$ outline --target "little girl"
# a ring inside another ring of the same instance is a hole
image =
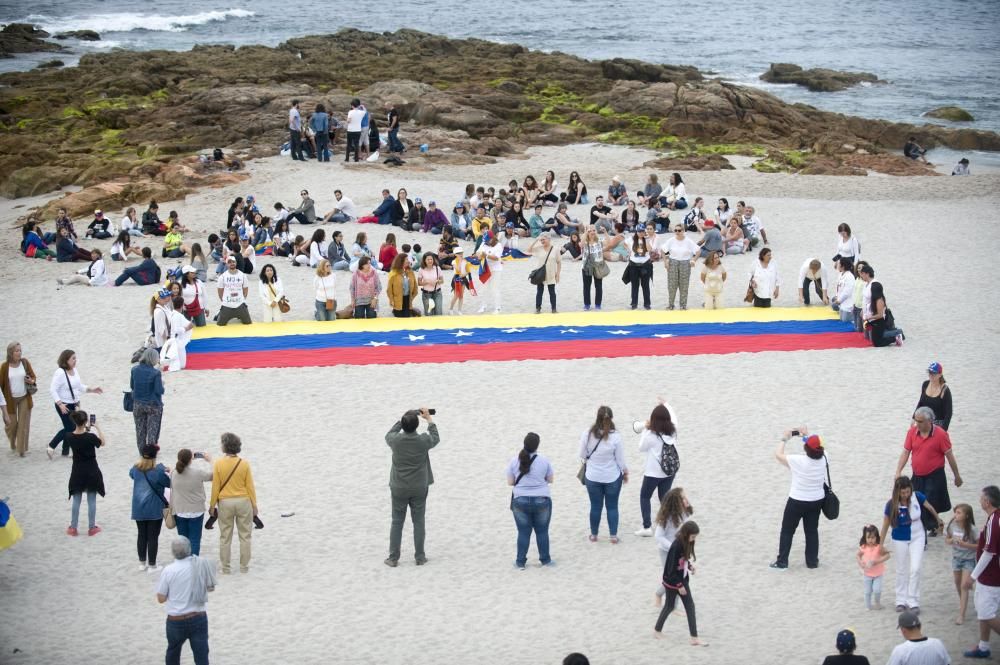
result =
[[[970,505],[962,503],[955,506],[954,511],[954,516],[946,527],[946,543],[952,546],[952,567],[956,589],[959,595],[959,616],[954,622],[960,626],[964,621],[969,596],[969,592],[963,585],[969,578],[976,564],[976,553],[978,541],[978,531],[975,527],[973,510]]]
[[[858,564],[863,573],[865,585],[865,603],[868,610],[882,610],[881,602],[882,580],[885,570],[884,562],[890,558],[890,552],[882,550],[878,528],[873,524],[864,525],[856,556]],[[874,593],[874,608],[871,602]]]
[[[701,280],[704,286],[705,301],[704,306],[705,309],[718,309],[722,308],[722,292],[724,283],[727,277],[727,273],[722,265],[718,254],[712,252],[705,258],[705,262],[701,272]]]
[[[654,636],[661,640],[663,626],[674,607],[675,601],[679,595],[685,609],[689,627],[691,646],[708,646],[698,638],[694,602],[690,592],[689,575],[695,573],[695,540],[700,531],[696,523],[690,520],[683,523],[677,532],[676,537],[669,550],[663,574],[663,585],[666,589],[666,600],[654,628]]]
[[[681,525],[693,515],[693,509],[681,487],[673,487],[664,497],[655,519],[655,539],[658,545],[658,551],[660,556],[661,566],[665,566],[668,554],[671,546]],[[656,589],[655,606],[660,608],[666,589],[662,584],[658,584]]]
[[[449,314],[456,315],[461,315],[464,297],[464,290],[471,287],[471,281],[469,275],[469,263],[464,259],[463,247],[459,246],[454,249],[455,257],[453,261],[454,275],[452,279],[451,287],[453,294],[449,309]]]

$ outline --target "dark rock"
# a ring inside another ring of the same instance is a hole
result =
[[[651,168],[669,171],[705,171],[734,170],[735,168],[723,155],[715,154],[707,155],[694,155],[683,157],[664,157],[648,161],[643,164],[643,168]]]
[[[101,39],[100,35],[96,31],[90,30],[75,30],[77,31],[72,31],[57,33],[53,37],[58,40],[75,39],[82,41],[100,41]]]
[[[974,121],[974,117],[966,110],[956,106],[944,106],[925,112],[924,116],[956,122],[965,122]]]
[[[843,90],[862,83],[884,83],[876,75],[865,72],[845,72],[821,68],[805,70],[798,65],[787,63],[772,63],[768,71],[758,77],[766,82],[786,84],[798,84],[816,92],[827,92]]]
[[[59,68],[64,66],[65,64],[62,60],[54,59],[55,60],[50,60],[39,63],[36,67],[36,69],[40,69]]]
[[[0,30],[0,57],[10,57],[10,54],[19,53],[54,51],[64,50],[62,46],[43,40],[51,35],[45,31],[37,28],[30,24],[16,23],[9,23]]]

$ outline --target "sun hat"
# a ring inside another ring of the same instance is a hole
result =
[[[927,370],[929,373],[938,374],[943,374],[943,366],[939,362],[935,361],[930,363]]]
[[[836,641],[836,648],[841,653],[847,653],[853,651],[857,648],[855,635],[854,632],[849,629],[844,629],[837,634]]]
[[[823,446],[823,442],[820,436],[814,434],[802,438],[805,445],[814,450],[820,450]]]

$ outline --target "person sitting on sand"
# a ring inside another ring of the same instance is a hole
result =
[[[21,251],[27,258],[43,258],[51,261],[52,259],[56,257],[57,253],[49,248],[42,238],[42,232],[37,222],[33,221],[28,221],[23,229],[23,239],[20,246]]]
[[[436,202],[432,200],[427,203],[427,212],[423,219],[423,223],[420,230],[425,233],[430,233],[436,235],[441,234],[444,228],[448,226],[448,220],[442,210],[438,208]]]
[[[149,247],[145,247],[140,251],[143,258],[141,263],[134,267],[125,269],[118,277],[115,281],[114,286],[122,286],[127,280],[132,279],[136,284],[144,286],[151,285],[159,283],[161,276],[161,269],[152,258],[152,252]]]
[[[547,205],[553,206],[560,201],[559,188],[553,171],[547,170],[541,189],[540,201]]]
[[[879,347],[892,345],[901,346],[905,336],[902,330],[897,328],[891,312],[888,308],[885,300],[883,287],[880,282],[870,281],[870,308],[865,313],[865,321],[870,332],[870,336],[873,346]],[[869,277],[874,278],[873,271],[870,267],[866,267],[869,272]]]
[[[457,202],[450,217],[450,224],[453,235],[461,239],[466,239],[468,233],[471,225],[471,220],[464,202]]]
[[[675,172],[671,174],[667,188],[664,190],[662,198],[665,206],[672,210],[680,210],[687,207],[686,194],[686,189],[680,174]]]
[[[414,203],[408,196],[408,191],[404,188],[400,188],[390,210],[390,223],[393,225],[405,230],[410,230],[409,219],[415,207]]]
[[[443,229],[438,251],[438,264],[443,269],[451,269],[456,257],[456,251],[460,246],[457,240],[451,231],[451,227],[446,225]]]
[[[396,257],[399,253],[396,238],[394,233],[389,233],[379,249],[378,256],[378,263],[382,266],[386,267],[386,270],[390,269]]]
[[[58,238],[56,244],[56,252],[57,262],[64,262],[87,261],[91,260],[91,255],[90,251],[78,247],[66,227],[61,227],[58,232]]]
[[[541,198],[541,190],[533,175],[526,176],[522,186],[524,193],[524,199],[521,204],[530,208],[533,207],[535,202]]]
[[[58,208],[57,217],[55,221],[56,235],[58,235],[59,229],[66,228],[70,237],[76,241],[77,237],[74,225],[65,208]]]
[[[86,237],[97,239],[107,239],[112,237],[112,230],[110,221],[104,215],[101,209],[94,210],[94,220],[88,226]]]
[[[655,225],[656,233],[664,233],[670,229],[669,209],[663,205],[662,197],[652,201],[652,206],[648,209],[645,220],[647,224],[651,222]]]
[[[331,264],[332,270],[348,270],[350,266],[350,257],[343,241],[343,236],[342,232],[338,230],[333,232],[331,241],[328,246],[326,255]]]
[[[111,247],[110,254],[112,261],[118,261],[127,262],[129,254],[141,258],[142,254],[140,248],[131,246],[131,237],[128,231],[122,229],[119,233]]]
[[[569,177],[568,184],[565,192],[561,199],[571,205],[587,204],[588,200],[587,190],[586,186],[581,179],[577,171],[572,171]]]
[[[343,223],[356,220],[357,214],[353,201],[349,198],[344,196],[341,190],[338,189],[334,191],[334,195],[337,202],[335,209],[324,218],[324,223],[328,222],[337,223]]]
[[[327,258],[325,241],[326,235],[324,229],[318,227],[314,231],[308,243],[308,256],[298,252],[293,261],[293,265],[307,265],[314,269],[323,260]]]
[[[749,205],[744,207],[742,217],[740,222],[745,238],[745,251],[747,251],[752,247],[756,247],[762,240],[764,245],[768,245],[767,235],[762,223],[758,216],[756,216],[754,207]]]
[[[970,163],[967,158],[961,158],[954,168],[951,174],[953,176],[960,176],[971,175],[969,167]]]
[[[396,202],[392,197],[391,192],[387,189],[382,189],[382,199],[379,205],[372,211],[371,216],[377,218],[378,225],[387,225],[391,223],[392,219],[392,215]]]
[[[88,267],[77,271],[77,274],[64,278],[57,279],[57,283],[61,286],[75,284],[81,284],[89,286],[106,286],[109,281],[104,261],[100,250],[95,248],[91,250],[91,262]]]
[[[165,223],[168,231],[174,231],[182,234],[190,231],[190,229],[182,224],[179,219],[179,213],[175,210],[171,210],[168,215],[168,218]]]
[[[640,216],[636,208],[636,205],[634,201],[629,201],[625,209],[622,211],[620,219],[628,232],[634,232],[637,227],[640,226]]]
[[[721,257],[725,252],[725,242],[721,232],[714,224],[711,219],[707,221],[713,225],[705,227],[704,236],[696,243],[700,248],[698,258],[706,258],[713,253]]]
[[[697,197],[692,205],[691,209],[684,218],[684,224],[686,231],[695,232],[703,232],[705,229],[705,224],[707,220],[703,209],[704,201],[702,197]]]
[[[364,232],[359,232],[356,236],[356,240],[352,247],[351,254],[351,259],[352,265],[351,270],[355,270],[359,266],[357,265],[361,258],[366,257],[370,260],[373,269],[377,270],[381,269],[381,264],[373,259],[373,253],[367,243],[367,234]]]
[[[626,237],[624,233],[624,225],[619,222],[614,225],[614,234],[606,241],[603,254],[605,261],[610,262],[628,262],[630,254]]]
[[[408,218],[403,226],[404,230],[418,231],[422,231],[427,213],[427,209],[423,204],[422,197],[414,197],[413,207]]]
[[[725,250],[725,254],[740,254],[744,253],[747,243],[742,228],[739,223],[739,219],[735,215],[730,218],[724,234]]]
[[[718,202],[715,217],[716,224],[719,228],[723,228],[727,226],[729,220],[733,215],[733,211],[730,207],[727,198],[720,198]]]
[[[296,221],[302,224],[311,224],[316,222],[315,202],[310,197],[308,190],[302,189],[300,195],[302,199],[302,203],[296,208],[288,212],[287,220],[291,221]]]
[[[595,203],[590,210],[590,225],[594,226],[599,233],[611,233],[617,220],[610,207],[605,204],[604,197],[599,195],[595,198]]]
[[[658,176],[655,173],[648,175],[647,182],[641,191],[637,193],[638,204],[648,207],[652,207],[654,201],[659,199],[663,189],[658,182]]]
[[[618,176],[614,176],[608,188],[607,204],[614,206],[623,206],[627,204],[629,200],[627,189]]]
[[[857,648],[855,636],[854,632],[849,629],[844,629],[837,634],[836,641],[837,655],[827,656],[821,665],[870,665],[869,660],[864,656],[853,654]]]
[[[164,239],[164,246],[162,250],[162,258],[180,258],[186,256],[189,251],[188,247],[183,244],[183,239],[180,233],[172,227],[167,233]]]
[[[158,205],[156,201],[152,200],[149,205],[148,209],[142,214],[142,233],[149,235],[164,236],[166,233],[166,226],[161,221],[158,216]]]
[[[916,137],[910,136],[907,142],[904,146],[903,151],[904,156],[913,160],[920,160],[926,164],[928,163],[925,157],[926,149],[922,148],[916,141]]]

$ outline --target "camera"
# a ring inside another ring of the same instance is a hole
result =
[[[800,430],[796,429],[794,429],[790,432],[792,436],[800,436],[801,434]]]

